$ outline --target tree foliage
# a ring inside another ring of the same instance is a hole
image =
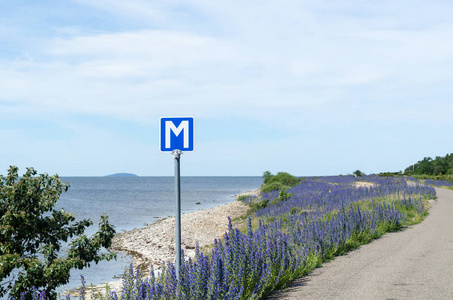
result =
[[[261,192],[268,192],[276,190],[285,190],[290,188],[300,183],[301,179],[298,178],[286,172],[278,172],[275,176],[269,171],[265,171],[262,176],[264,180],[263,185],[261,188]]]
[[[37,172],[32,168],[28,168],[23,177],[19,178],[17,167],[11,166],[6,177],[0,176],[0,296],[5,296],[8,292],[10,297],[19,298],[20,294],[25,292],[29,294],[33,287],[45,292],[49,299],[56,299],[55,289],[59,286],[68,283],[71,269],[82,269],[88,266],[93,262],[97,263],[102,260],[109,260],[116,257],[115,253],[101,250],[110,247],[115,231],[105,215],[101,217],[98,231],[90,238],[83,234],[86,228],[94,223],[87,219],[75,223],[75,216],[63,210],[57,212],[54,208],[62,192],[68,190],[70,184],[62,183],[58,175],[51,176],[44,174],[36,176]],[[64,257],[60,257],[62,250],[62,243],[67,243],[67,252]]]
[[[430,157],[424,157],[424,159],[419,161],[416,163],[406,168],[404,173],[407,175],[449,175],[453,174],[453,153],[448,154],[444,157],[436,156],[435,160]]]
[[[366,176],[366,174],[359,170],[357,170],[353,172],[353,176],[354,174],[357,178],[358,177]]]

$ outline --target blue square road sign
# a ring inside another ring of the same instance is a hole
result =
[[[164,152],[177,150],[184,151],[194,151],[194,117],[162,117],[160,120],[160,150]]]

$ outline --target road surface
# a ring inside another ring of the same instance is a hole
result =
[[[309,275],[295,281],[287,289],[275,292],[268,299],[453,299],[453,191],[444,189],[436,189],[438,198],[432,204],[429,214],[423,222],[396,233],[390,233],[375,241],[343,256],[338,257],[316,269]]]

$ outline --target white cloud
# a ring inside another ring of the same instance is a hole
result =
[[[150,18],[157,18],[160,22],[165,15],[165,10],[161,1],[153,1],[153,2],[141,0],[131,0],[127,1],[115,0],[98,0],[94,1],[84,0],[76,0],[74,1],[84,5],[99,8],[103,10],[108,11],[118,15],[128,15],[136,17],[139,16]],[[170,3],[173,1],[167,1]]]
[[[39,30],[30,47],[18,36],[16,40],[21,51],[12,60],[10,56],[0,56],[0,101],[19,104],[1,106],[0,116],[4,119],[45,119],[58,114],[81,114],[100,117],[104,116],[157,126],[156,118],[163,115],[193,115],[197,118],[222,121],[231,117],[249,120],[280,129],[283,135],[305,137],[298,132],[319,132],[331,137],[328,126],[348,130],[368,124],[390,124],[441,122],[445,125],[451,125],[450,83],[452,79],[453,25],[445,13],[452,5],[443,1],[425,2],[419,6],[385,1],[378,4],[352,1],[286,1],[282,2],[242,1],[217,2],[213,1],[133,1],[76,1],[85,9],[95,9],[118,21],[118,25],[110,30],[84,30],[69,24],[54,25],[51,31],[41,36]],[[92,140],[79,139],[80,144],[93,144]],[[243,164],[246,158],[238,153],[238,163]],[[268,144],[258,145],[269,149],[275,141],[270,140]],[[224,151],[234,153],[235,144]],[[280,148],[276,146],[271,150],[278,154]],[[57,121],[62,127],[66,126],[62,119]],[[251,144],[247,149],[251,151],[256,147]],[[270,156],[262,155],[262,159],[269,160]],[[252,134],[267,134],[256,130]]]

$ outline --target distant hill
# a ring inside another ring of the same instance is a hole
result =
[[[135,174],[129,173],[116,173],[114,174],[113,174],[105,176],[106,177],[139,177]]]

